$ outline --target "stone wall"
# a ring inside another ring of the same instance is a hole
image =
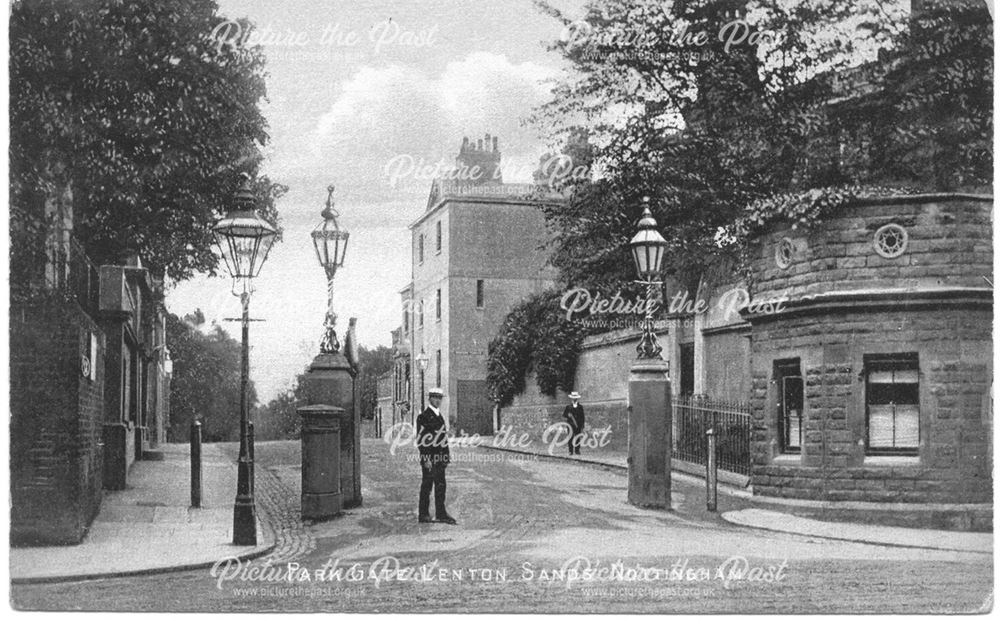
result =
[[[102,483],[103,365],[104,338],[97,326],[75,302],[53,300],[37,305],[12,305],[10,315],[11,427],[11,543],[31,545],[67,544],[80,543],[100,505]],[[89,354],[91,333],[98,337],[98,356],[90,363],[96,374],[93,381],[81,375],[81,357]]]
[[[922,196],[907,201],[897,199],[846,208],[840,217],[824,224],[821,231],[799,236],[781,229],[763,237],[754,263],[759,295],[788,296],[787,306],[780,314],[748,316],[752,324],[753,402],[755,419],[753,485],[755,494],[802,499],[923,503],[984,503],[992,501],[992,417],[989,393],[992,377],[992,293],[983,278],[993,276],[989,220],[991,203],[960,196]],[[919,444],[915,455],[889,456],[866,453],[867,421],[865,362],[867,355],[915,354],[919,370]],[[774,362],[798,358],[804,382],[803,443],[800,454],[780,454]],[[908,249],[890,260],[875,254],[872,233],[887,223],[898,223],[909,232]],[[783,269],[775,265],[774,246],[791,233],[796,247],[790,267]]]
[[[586,338],[580,356],[576,375],[575,388],[581,395],[581,403],[584,407],[587,430],[600,430],[610,427],[610,443],[605,449],[627,450],[627,394],[629,372],[636,353],[635,349],[640,335],[636,330],[623,330]],[[511,405],[500,410],[500,425],[512,427],[515,433],[526,433],[535,441],[540,442],[547,426],[562,421],[563,408],[570,402],[565,393],[560,393],[556,396],[547,396],[540,393],[533,373],[528,374],[524,393],[515,397]],[[661,345],[666,341],[661,334]]]
[[[841,214],[806,231],[779,226],[759,239],[755,246],[753,295],[757,298],[787,297],[800,298],[837,291],[971,287],[983,288],[985,276],[992,278],[992,198],[980,196],[936,194],[875,199],[862,204],[844,208]],[[898,224],[908,232],[908,248],[900,257],[884,258],[873,249],[874,233],[885,224]],[[775,261],[775,253],[779,240],[787,237],[795,247],[790,266],[782,270]]]

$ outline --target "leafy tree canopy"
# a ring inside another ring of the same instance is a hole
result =
[[[173,362],[173,372],[170,383],[170,427],[168,435],[172,442],[188,441],[190,424],[196,420],[201,421],[204,441],[232,441],[240,439],[240,410],[241,344],[229,336],[219,325],[214,325],[206,334],[199,330],[205,320],[198,309],[194,314],[183,318],[167,313],[167,337]],[[252,380],[249,385],[248,405],[252,408],[258,399]]]
[[[547,207],[547,217],[558,239],[554,260],[567,285],[618,286],[634,278],[627,245],[646,195],[668,242],[666,269],[691,288],[719,249],[715,232],[742,217],[747,206],[775,196],[817,188],[862,184],[910,184],[933,190],[990,185],[992,162],[992,21],[982,2],[923,1],[913,16],[887,2],[682,0],[667,4],[652,0],[611,0],[590,5],[582,21],[574,21],[543,2],[539,6],[566,26],[565,36],[551,46],[572,66],[570,76],[555,86],[553,101],[539,110],[535,121],[553,127],[552,141],[566,154],[594,164],[601,174],[568,182],[572,197],[564,204]]]
[[[43,199],[67,186],[72,189],[75,232],[93,259],[103,263],[118,263],[130,253],[138,253],[152,269],[179,280],[217,267],[208,226],[230,202],[241,172],[256,175],[269,134],[258,104],[265,97],[264,60],[261,49],[219,42],[215,28],[224,21],[214,0],[79,0],[20,0],[13,3],[10,21],[10,119],[11,203],[38,216]],[[274,202],[287,189],[262,176],[255,186],[266,218],[276,222]]]

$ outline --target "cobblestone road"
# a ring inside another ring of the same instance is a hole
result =
[[[738,528],[715,518],[697,517],[702,499],[700,488],[681,488],[672,499],[679,513],[639,510],[625,503],[626,477],[623,473],[569,463],[525,460],[509,454],[472,449],[449,468],[449,507],[459,526],[416,523],[416,494],[420,476],[418,465],[405,454],[390,455],[385,444],[367,440],[363,447],[363,506],[333,521],[303,527],[298,519],[300,457],[297,443],[263,443],[258,446],[258,504],[277,530],[278,546],[271,556],[243,566],[235,579],[215,578],[206,570],[70,584],[13,587],[12,596],[16,608],[119,610],[446,612],[983,612],[992,607],[992,555],[882,547]],[[287,580],[289,561],[308,573],[310,580]],[[588,563],[593,571],[563,569]],[[259,577],[283,578],[261,583]],[[573,573],[591,580],[572,580]]]

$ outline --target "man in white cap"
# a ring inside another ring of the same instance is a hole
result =
[[[429,513],[430,491],[433,486],[435,497],[435,515],[437,521],[449,524],[457,524],[456,520],[449,515],[445,507],[446,488],[445,469],[450,460],[450,453],[448,443],[447,425],[440,408],[444,394],[442,389],[435,387],[428,391],[429,406],[417,417],[417,442],[420,458],[422,478],[419,496],[419,522],[424,523],[433,522]]]
[[[583,431],[585,419],[583,408],[579,402],[580,396],[579,392],[574,391],[569,394],[571,403],[564,408],[563,417],[569,425],[571,429],[571,437],[569,443],[569,455],[580,455],[580,446],[581,436]]]

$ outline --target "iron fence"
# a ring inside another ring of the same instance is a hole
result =
[[[744,475],[750,475],[751,463],[750,438],[751,434],[751,417],[749,403],[714,400],[701,396],[673,398],[673,447],[674,457],[697,464],[706,464],[708,455],[706,433],[709,428],[714,428],[717,438],[717,456],[719,468]]]

